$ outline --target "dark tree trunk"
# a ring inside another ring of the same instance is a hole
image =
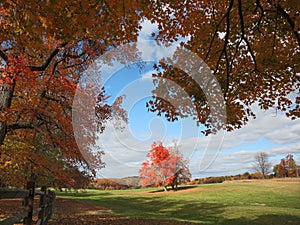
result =
[[[5,136],[7,131],[7,127],[5,123],[0,121],[0,146],[3,144]],[[1,155],[1,151],[0,153]]]
[[[15,84],[8,84],[2,83],[4,84],[0,84],[0,112],[2,112],[5,110],[10,107],[13,95],[14,89]],[[7,132],[7,125],[4,121],[0,121],[0,147],[3,143]],[[1,155],[1,151],[0,153]]]

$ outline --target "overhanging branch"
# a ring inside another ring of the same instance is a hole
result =
[[[284,18],[286,19],[290,26],[295,36],[299,46],[300,48],[300,37],[298,32],[295,27],[295,22],[290,16],[282,7],[280,4],[277,4],[277,8]]]
[[[33,125],[30,123],[26,123],[24,124],[12,124],[7,127],[7,130],[10,131],[20,129],[34,129]]]
[[[47,59],[43,65],[39,66],[29,66],[30,70],[33,71],[42,71],[46,70],[46,69],[49,65],[53,59],[58,53],[60,50],[60,48],[62,48],[66,46],[68,44],[65,42],[55,49],[54,50]]]

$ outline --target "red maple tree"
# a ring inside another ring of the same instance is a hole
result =
[[[162,142],[154,142],[148,154],[147,153],[148,160],[142,163],[142,167],[139,172],[141,177],[140,184],[143,186],[163,186],[165,191],[167,191],[167,186],[172,186],[172,189],[177,189],[177,185],[181,183],[189,180],[191,176],[188,166],[188,161],[184,159],[184,158],[176,148],[172,149],[172,148],[169,149],[163,146]]]

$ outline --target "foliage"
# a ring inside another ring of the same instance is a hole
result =
[[[188,166],[188,161],[184,159],[182,154],[180,154],[179,150],[175,148],[173,149],[169,149],[163,146],[162,142],[154,142],[148,154],[147,153],[148,160],[142,163],[142,167],[139,172],[141,178],[140,182],[142,186],[163,186],[166,191],[166,187],[170,185],[174,189],[178,184],[188,182],[191,176]]]
[[[32,164],[35,172],[34,176],[49,177],[66,185],[74,185],[81,182],[83,178],[88,178],[94,175],[94,168],[100,168],[104,166],[101,159],[102,151],[95,155],[90,147],[86,148],[84,154],[80,152],[75,141],[71,122],[73,97],[79,80],[82,74],[94,59],[100,55],[110,46],[114,46],[136,40],[140,17],[138,12],[144,7],[140,1],[120,4],[114,1],[43,1],[5,0],[0,2],[0,26],[1,32],[0,45],[0,147],[1,167],[7,176],[0,178],[0,182],[12,185],[20,184],[25,180],[23,167]],[[118,118],[126,119],[126,113],[120,107],[123,99],[119,98],[112,106],[106,103],[107,96],[104,89],[98,95],[97,104],[95,108],[99,131],[103,131],[106,121],[114,114],[118,114]],[[97,134],[91,132],[86,134],[88,146],[92,146]],[[78,182],[69,182],[61,177],[70,178],[78,177]],[[10,163],[23,166],[16,166],[12,171],[12,167],[4,166]],[[68,171],[64,177],[59,173],[60,169]],[[26,146],[27,150],[18,146]],[[57,153],[59,157],[51,157]],[[60,165],[55,169],[52,165]],[[41,152],[38,154],[32,153],[36,151]],[[14,177],[15,172],[20,175]],[[12,176],[13,181],[7,177]],[[10,143],[16,139],[16,143]],[[40,171],[41,166],[45,169]]]
[[[96,179],[91,183],[91,187],[94,189],[103,190],[122,190],[134,188],[139,188],[139,178],[137,177],[130,177],[126,178],[100,178]]]
[[[2,185],[11,185],[19,187],[24,187],[24,181],[34,179],[37,186],[65,187],[68,188],[72,187],[77,189],[86,188],[90,181],[92,175],[74,165],[64,157],[62,155],[58,148],[42,149],[37,149],[33,146],[27,145],[21,140],[14,139],[14,140],[7,139],[6,143],[2,148],[0,163],[0,174]],[[15,149],[18,149],[18,154],[15,154]]]
[[[166,0],[156,4],[151,4],[147,16],[153,22],[158,23],[159,31],[153,36],[158,40],[169,44],[177,41],[184,37],[188,39],[187,43],[181,43],[184,47],[195,53],[210,67],[220,84],[222,90],[227,112],[227,130],[239,128],[247,123],[249,118],[255,116],[250,106],[257,102],[261,109],[272,109],[285,112],[288,117],[295,119],[300,116],[299,106],[300,100],[299,92],[300,84],[299,74],[300,70],[300,22],[299,18],[300,6],[298,0],[265,1],[258,0],[254,1],[241,0],[211,1],[172,1]],[[148,102],[149,110],[155,112],[159,115],[164,114],[168,120],[173,121],[180,117],[191,116],[199,123],[206,126],[205,134],[209,134],[224,126],[220,123],[218,127],[211,126],[215,118],[210,112],[210,106],[207,101],[205,93],[194,80],[183,71],[169,66],[165,61],[156,64],[157,72],[153,74],[158,91],[162,87],[166,88],[167,97],[161,99],[154,90],[154,99]],[[168,85],[165,80],[159,78],[165,78],[173,81],[185,91],[192,100],[196,110],[191,110],[189,105],[185,105],[186,101],[175,86]],[[175,108],[171,103],[173,100],[181,103],[180,107]]]
[[[299,165],[297,165],[294,159],[292,154],[288,154],[285,158],[281,159],[280,163],[274,166],[273,168],[273,172],[274,172],[276,177],[299,177],[300,167]]]
[[[124,178],[101,178],[95,179],[90,183],[89,188],[93,189],[104,190],[121,190],[135,188],[140,188],[140,187],[139,183],[140,179],[139,177],[128,177]]]

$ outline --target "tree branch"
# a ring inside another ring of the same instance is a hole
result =
[[[210,43],[207,54],[206,55],[204,61],[207,59],[210,53],[214,40],[217,35],[217,33],[221,24],[222,23],[226,16],[226,13],[219,22],[216,27],[215,31],[211,40]]]
[[[241,39],[245,41],[250,54],[254,64],[255,70],[257,70],[257,64],[255,56],[253,52],[250,44],[248,40],[245,35],[245,27],[243,15],[242,8],[242,4],[241,0],[238,0],[238,11],[240,19],[241,30],[242,34],[241,35]]]
[[[260,1],[258,0],[256,0],[256,9],[254,10],[256,13],[259,8],[260,12],[259,18],[256,22],[256,28],[258,32],[262,35],[264,35],[262,31],[260,30],[260,26],[265,13],[265,11],[261,5]]]
[[[223,55],[227,49],[227,45],[229,40],[230,26],[230,12],[233,6],[233,4],[234,0],[231,0],[230,4],[227,11],[225,15],[226,19],[226,31],[224,43],[223,48],[219,57],[219,58],[217,62],[216,68],[214,72],[215,73],[217,72],[219,65],[220,62]]]
[[[300,48],[300,37],[298,31],[295,30],[295,23],[288,13],[282,8],[280,4],[277,4],[277,8],[279,11],[287,21],[292,29],[292,31],[294,34],[297,40],[299,46]]]
[[[226,32],[225,36],[224,45],[222,51],[218,60],[216,68],[214,72],[215,73],[217,72],[219,65],[220,62],[223,55],[223,54],[225,55],[226,65],[226,81],[227,79],[226,86],[224,96],[224,100],[226,97],[227,93],[229,89],[229,61],[227,51],[227,46],[229,41],[230,27],[230,13],[233,7],[234,0],[231,0],[227,11],[225,15],[226,19]]]
[[[7,127],[8,132],[13,130],[22,129],[34,129],[33,125],[30,123],[26,123],[24,124],[12,124]]]
[[[5,61],[9,60],[8,59],[7,55],[1,50],[0,51],[0,57]]]
[[[29,66],[30,70],[33,71],[42,71],[46,70],[46,69],[49,65],[53,59],[58,53],[60,50],[60,48],[62,48],[66,46],[67,44],[66,42],[62,44],[53,51],[47,59],[43,65],[39,66]]]

